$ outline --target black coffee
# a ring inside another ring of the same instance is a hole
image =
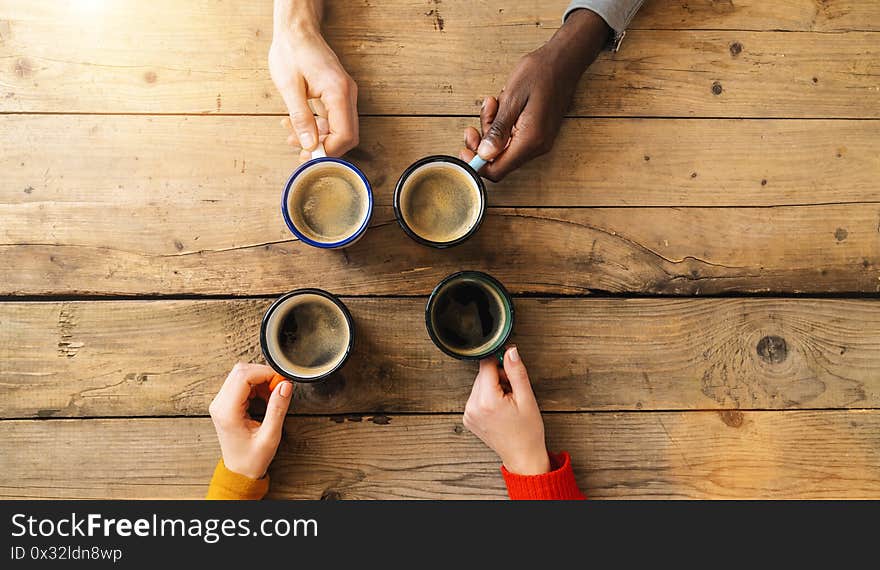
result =
[[[267,337],[272,358],[276,363],[295,376],[305,378],[319,376],[331,370],[344,358],[350,339],[350,333],[347,321],[343,312],[334,302],[320,295],[307,294],[293,297],[277,308],[267,328]]]
[[[435,332],[442,343],[453,352],[464,355],[479,354],[496,342],[503,333],[506,317],[501,296],[493,289],[477,281],[462,281],[453,283],[440,291],[434,302],[432,317]]]

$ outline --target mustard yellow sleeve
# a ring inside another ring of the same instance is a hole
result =
[[[230,471],[221,459],[215,468],[206,497],[207,500],[259,500],[265,496],[269,487],[269,475],[257,480]]]

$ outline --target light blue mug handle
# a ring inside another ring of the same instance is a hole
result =
[[[478,155],[475,155],[468,164],[475,172],[479,173],[480,169],[488,162],[483,159]]]

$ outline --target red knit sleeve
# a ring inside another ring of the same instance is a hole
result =
[[[582,500],[587,499],[578,487],[573,472],[570,455],[565,451],[558,454],[549,453],[551,471],[545,474],[530,476],[525,476],[511,473],[502,465],[501,469],[508,491],[510,499],[515,500]]]

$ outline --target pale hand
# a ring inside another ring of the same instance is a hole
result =
[[[545,441],[544,425],[538,405],[532,390],[527,371],[515,346],[506,351],[504,358],[504,370],[499,370],[497,359],[493,357],[482,360],[472,391],[465,408],[463,422],[466,427],[497,453],[508,471],[521,475],[536,475],[549,472],[551,467]]]
[[[359,141],[359,130],[357,110],[357,85],[343,68],[338,58],[320,34],[314,31],[288,29],[282,32],[276,32],[269,50],[269,66],[270,74],[286,105],[289,116],[283,124],[294,131],[288,138],[288,143],[301,149],[300,158],[306,161],[321,139],[327,156],[340,156],[357,145]],[[308,100],[318,101],[314,110],[319,116],[314,116]]]
[[[292,385],[289,381],[281,382],[270,395],[262,424],[251,418],[248,412],[249,401],[264,383],[267,387],[274,374],[273,369],[263,365],[239,363],[235,365],[209,407],[209,411],[219,440],[224,464],[231,471],[257,480],[264,476],[276,452],[281,439],[283,423],[291,401]]]

